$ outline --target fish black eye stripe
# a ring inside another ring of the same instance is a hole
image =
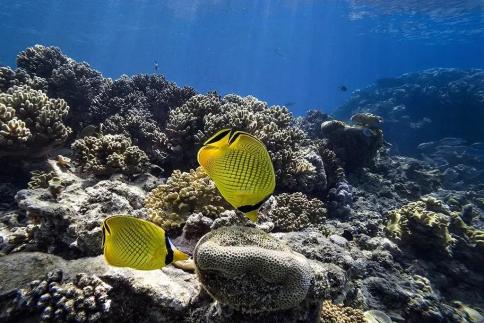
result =
[[[232,133],[233,130],[231,129],[225,129],[223,130],[222,130],[211,137],[206,141],[205,140],[204,145],[208,145],[219,141],[224,138],[227,134]]]

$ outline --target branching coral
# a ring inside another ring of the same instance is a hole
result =
[[[170,229],[182,226],[192,213],[200,213],[211,218],[217,218],[223,211],[232,209],[221,196],[213,183],[205,172],[200,167],[189,172],[182,172],[176,169],[166,183],[159,186],[148,194],[145,201],[145,205],[152,221],[157,224],[166,229]]]
[[[136,146],[133,146],[130,139],[122,135],[104,135],[99,137],[95,137],[91,136],[76,140],[72,145],[73,151],[82,171],[92,173],[98,175],[109,175],[115,173],[133,174],[142,172],[147,170],[149,164],[147,155],[140,149]]]
[[[293,252],[279,240],[260,230],[252,228],[233,226],[220,228],[207,234],[198,243],[194,253],[194,258],[199,279],[206,290],[221,303],[229,306],[239,311],[249,313],[268,312],[287,309],[298,306],[306,297],[314,278],[314,273],[307,259],[301,255]]]
[[[67,115],[69,108],[64,100],[60,99],[51,99],[39,90],[34,90],[27,86],[14,86],[4,93],[0,93],[0,156],[36,156],[46,154],[50,149],[63,143],[71,132],[71,129],[64,124],[63,120]]]
[[[321,313],[321,323],[366,323],[365,317],[363,311],[350,307],[346,307],[338,304],[334,304],[329,300],[324,300]]]
[[[322,159],[318,154],[316,148],[311,144],[304,131],[294,126],[292,115],[286,108],[277,106],[268,107],[266,103],[250,96],[242,97],[235,95],[228,95],[222,98],[213,93],[208,95],[195,95],[182,106],[171,111],[167,123],[166,130],[169,155],[167,162],[168,168],[193,159],[197,150],[207,138],[217,131],[224,128],[232,128],[247,131],[261,140],[266,146],[272,159],[275,168],[278,186],[282,189],[291,191],[316,192],[326,189],[326,175]]]
[[[31,76],[27,74],[25,70],[21,69],[13,70],[7,67],[0,67],[0,91],[6,92],[10,87],[17,86],[27,85],[33,89],[39,90],[46,91],[47,87],[47,82],[45,79],[35,76]]]
[[[103,123],[103,133],[110,134],[122,134],[133,139],[133,144],[138,146],[144,151],[146,152],[152,162],[159,163],[166,159],[166,153],[164,150],[167,140],[166,136],[161,130],[157,122],[153,119],[151,114],[149,111],[141,109],[131,109],[123,113],[118,113],[106,119]]]
[[[109,298],[108,293],[111,288],[95,276],[89,276],[85,274],[78,274],[73,281],[63,281],[63,273],[60,269],[48,274],[44,280],[31,281],[30,287],[21,290],[17,290],[17,294],[13,302],[13,306],[7,309],[12,317],[25,315],[27,310],[40,313],[40,318],[42,322],[56,321],[77,322],[94,322],[106,318],[110,310],[111,301]]]
[[[268,215],[274,223],[274,231],[297,231],[312,226],[317,227],[324,223],[326,216],[326,209],[324,203],[320,200],[315,198],[311,199],[299,192],[290,194],[284,193],[275,196],[275,206],[269,210]]]
[[[148,111],[157,122],[161,123],[165,122],[170,109],[183,105],[195,92],[192,88],[186,87],[181,88],[177,87],[175,83],[167,81],[162,75],[150,75],[143,74],[130,77],[125,75],[113,82],[101,92],[97,95],[93,103],[88,109],[95,120],[99,121],[116,113],[122,114],[131,109]]]
[[[85,109],[90,106],[93,101],[95,96],[105,87],[109,85],[109,80],[102,77],[100,73],[90,67],[87,63],[83,62],[79,63],[64,55],[59,48],[53,47],[47,47],[40,45],[36,45],[33,47],[28,48],[17,56],[17,63],[18,67],[25,69],[32,77],[37,76],[47,80],[47,93],[50,97],[61,98],[67,101],[72,110],[68,122],[71,127],[78,129],[90,122],[86,118]]]

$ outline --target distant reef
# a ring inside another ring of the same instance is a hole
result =
[[[337,112],[342,121],[320,111],[308,111],[304,117],[295,118],[285,106],[270,106],[252,96],[202,94],[189,87],[180,87],[158,74],[126,76],[111,80],[89,66],[65,56],[59,48],[36,45],[19,53],[16,68],[0,67],[0,322],[178,322],[187,323],[258,322],[298,323],[312,322],[428,322],[475,323],[484,321],[484,144],[475,141],[483,140],[483,72],[437,69],[381,81],[367,89],[354,92],[352,99]],[[207,138],[224,127],[247,131],[264,143],[272,160],[277,182],[275,193],[261,206],[257,223],[253,223],[224,201],[211,178],[197,165],[196,153]],[[108,266],[103,259],[101,222],[113,214],[128,214],[163,227],[175,246],[193,256],[194,263],[170,265],[156,271],[138,271]]]
[[[355,91],[349,101],[336,110],[335,116],[339,118],[348,119],[354,114],[360,112],[369,112],[383,117],[384,121],[382,128],[388,141],[395,145],[394,149],[397,153],[417,155],[417,146],[421,143],[430,141],[439,140],[444,137],[456,137],[461,138],[471,143],[483,140],[484,136],[484,71],[479,69],[436,68],[414,73],[405,74],[399,77],[378,80],[375,84],[363,89]]]

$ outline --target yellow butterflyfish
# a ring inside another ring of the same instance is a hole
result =
[[[261,141],[248,133],[241,131],[235,131],[231,129],[224,129],[219,131],[206,141],[198,153],[198,162],[213,181],[225,200],[235,208],[243,213],[252,221],[256,222],[258,211],[263,203],[271,196],[275,188],[275,174],[272,162],[265,146]]]
[[[163,229],[148,221],[129,216],[117,215],[108,218],[103,221],[102,228],[102,237],[103,251],[106,262],[112,266],[121,267],[128,267],[140,270],[152,270],[159,269],[173,262],[188,259],[189,256],[175,248],[165,233]]]

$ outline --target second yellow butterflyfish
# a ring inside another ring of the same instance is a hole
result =
[[[105,219],[102,225],[103,251],[106,262],[112,266],[121,267],[127,267],[140,270],[152,270],[159,269],[173,262],[188,259],[189,256],[175,248],[165,233],[163,229],[148,221],[129,216],[121,215],[117,215]]]
[[[259,208],[272,194],[275,188],[275,174],[272,162],[265,145],[259,140],[247,132],[224,129],[219,131],[206,141],[198,153],[198,161],[204,170],[214,182],[217,188],[228,203],[238,210],[242,212],[252,221],[256,221]]]

